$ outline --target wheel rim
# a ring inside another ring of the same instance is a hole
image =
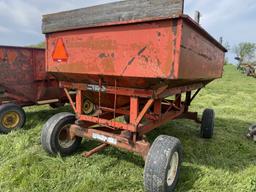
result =
[[[63,127],[60,131],[58,135],[58,144],[63,148],[68,148],[72,146],[75,142],[76,140],[75,138],[71,140],[69,136],[69,129],[70,125],[67,125]]]
[[[90,101],[86,99],[87,100],[84,100],[83,106],[83,110],[84,114],[91,114],[94,110],[94,104]]]
[[[168,170],[167,177],[167,185],[170,186],[174,183],[177,173],[179,164],[179,156],[178,152],[175,152],[172,156],[170,163],[170,169]]]
[[[20,116],[17,112],[13,111],[12,112],[8,112],[4,114],[1,122],[4,127],[8,129],[13,129],[17,127],[20,121]]]

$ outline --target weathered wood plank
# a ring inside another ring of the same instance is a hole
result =
[[[143,20],[147,21],[152,20],[163,18],[177,17],[183,13],[184,0],[128,0],[124,1],[111,3],[90,7],[69,11],[58,13],[46,15],[43,16],[43,21],[42,30],[44,34],[48,33],[84,28],[109,25],[120,24],[129,22],[130,23],[137,22]]]

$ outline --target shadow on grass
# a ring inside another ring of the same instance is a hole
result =
[[[143,158],[138,155],[122,150],[110,146],[103,150],[97,153],[98,154],[103,155],[107,157],[110,156],[111,158],[125,161],[134,163],[136,165],[142,168],[144,167],[144,162]],[[101,143],[97,141],[84,139],[82,144],[79,149],[77,153],[82,153],[90,150],[100,145]]]
[[[179,120],[170,122],[162,126],[148,134],[148,138],[151,144],[158,135],[170,135],[179,138],[183,144],[184,152],[183,166],[182,166],[180,182],[177,190],[179,191],[192,189],[195,181],[203,174],[200,166],[206,167],[210,169],[219,169],[235,173],[245,169],[256,164],[256,160],[255,156],[256,152],[255,144],[251,141],[247,140],[245,136],[247,129],[251,122],[247,122],[236,119],[217,118],[215,125],[215,136],[211,139],[203,139],[199,137],[199,126],[193,122],[188,120]],[[122,150],[118,150],[113,147],[109,147],[99,153],[100,155],[109,156],[114,159],[114,163],[118,160],[128,161],[133,163],[141,168],[144,166],[144,162],[142,158],[133,154]],[[28,120],[25,129],[32,129],[37,124],[43,124],[52,116],[57,113],[70,110],[69,106],[55,110],[42,110],[38,112],[28,112],[27,115]],[[99,145],[99,142],[84,140],[78,152],[76,153],[81,153],[87,150],[89,150]]]
[[[199,125],[198,125],[191,121],[185,120],[180,120],[171,122],[155,130],[148,134],[148,140],[152,143],[158,135],[170,135],[179,138],[183,144],[184,152],[184,162],[193,164],[206,166],[210,168],[219,169],[235,172],[239,171],[256,163],[255,154],[256,151],[254,143],[245,137],[247,131],[247,127],[251,124],[246,122],[235,119],[225,119],[220,118],[216,119],[215,134],[212,139],[202,139],[199,135]],[[106,150],[102,150],[101,154],[108,155],[132,162],[141,167],[145,164],[141,157],[111,147]],[[97,142],[85,141],[83,150],[90,150],[100,144]]]
[[[216,168],[225,169],[231,171],[237,171],[240,169],[255,163],[255,144],[252,142],[246,139],[245,134],[250,123],[235,119],[227,119],[217,118],[215,125],[215,134],[213,139],[202,139],[199,135],[199,125],[187,120],[182,120],[172,121],[154,130],[147,135],[150,142],[152,143],[158,135],[170,135],[179,138],[183,144],[184,152],[184,161],[191,163],[204,165]],[[58,113],[72,110],[67,106],[57,109],[46,109],[36,112],[27,112],[27,122],[24,130],[34,129],[35,125],[41,124],[43,125],[49,118]],[[100,153],[137,163],[139,166],[143,166],[143,160],[139,157],[121,150],[117,150],[112,147],[110,147]],[[80,152],[91,149],[99,144],[98,142],[85,140],[79,151]]]
[[[255,144],[251,141],[247,140],[245,136],[250,122],[247,122],[235,119],[230,119],[216,118],[215,133],[213,139],[202,139],[199,135],[200,125],[188,120],[179,120],[170,122],[164,125],[148,134],[148,138],[151,144],[158,135],[170,135],[179,138],[183,144],[184,152],[184,156],[179,185],[178,184],[177,191],[187,191],[193,188],[194,183],[201,177],[204,175],[204,171],[202,167],[209,169],[218,169],[235,173],[255,165],[256,161],[255,154],[256,153]],[[144,162],[142,158],[138,156],[128,152],[116,149],[111,147],[99,153],[99,154],[108,156],[133,163],[142,168],[144,167]],[[85,141],[80,150],[88,150],[98,145],[98,142]]]
[[[250,123],[235,119],[227,119],[217,118],[215,124],[215,131],[213,139],[204,139],[199,137],[200,126],[190,121],[186,120],[180,120],[171,122],[163,126],[159,129],[153,130],[148,136],[151,143],[157,136],[162,134],[166,135],[170,135],[176,137],[180,139],[183,145],[184,151],[184,162],[190,163],[198,165],[202,165],[216,169],[222,169],[234,172],[240,171],[245,168],[255,164],[256,161],[255,156],[256,149],[254,143],[246,138],[246,134]]]

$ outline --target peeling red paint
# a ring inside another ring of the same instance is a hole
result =
[[[4,97],[4,100],[16,100],[15,102],[22,105],[35,104],[37,101],[55,99],[64,97],[64,93],[58,86],[58,82],[48,75],[46,74],[45,65],[45,50],[43,49],[24,48],[18,47],[14,47],[0,46],[0,66],[1,70],[0,81],[0,87],[4,88],[5,92],[9,98]],[[0,97],[0,105],[2,101],[3,101]]]

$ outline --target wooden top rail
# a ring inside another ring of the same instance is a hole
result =
[[[107,26],[121,24],[134,23],[138,22],[156,20],[160,19],[177,17],[183,14],[184,4],[184,0],[128,0],[89,7],[47,15],[43,15],[43,21],[42,30],[44,34],[50,33],[77,29],[94,27],[103,26]]]

